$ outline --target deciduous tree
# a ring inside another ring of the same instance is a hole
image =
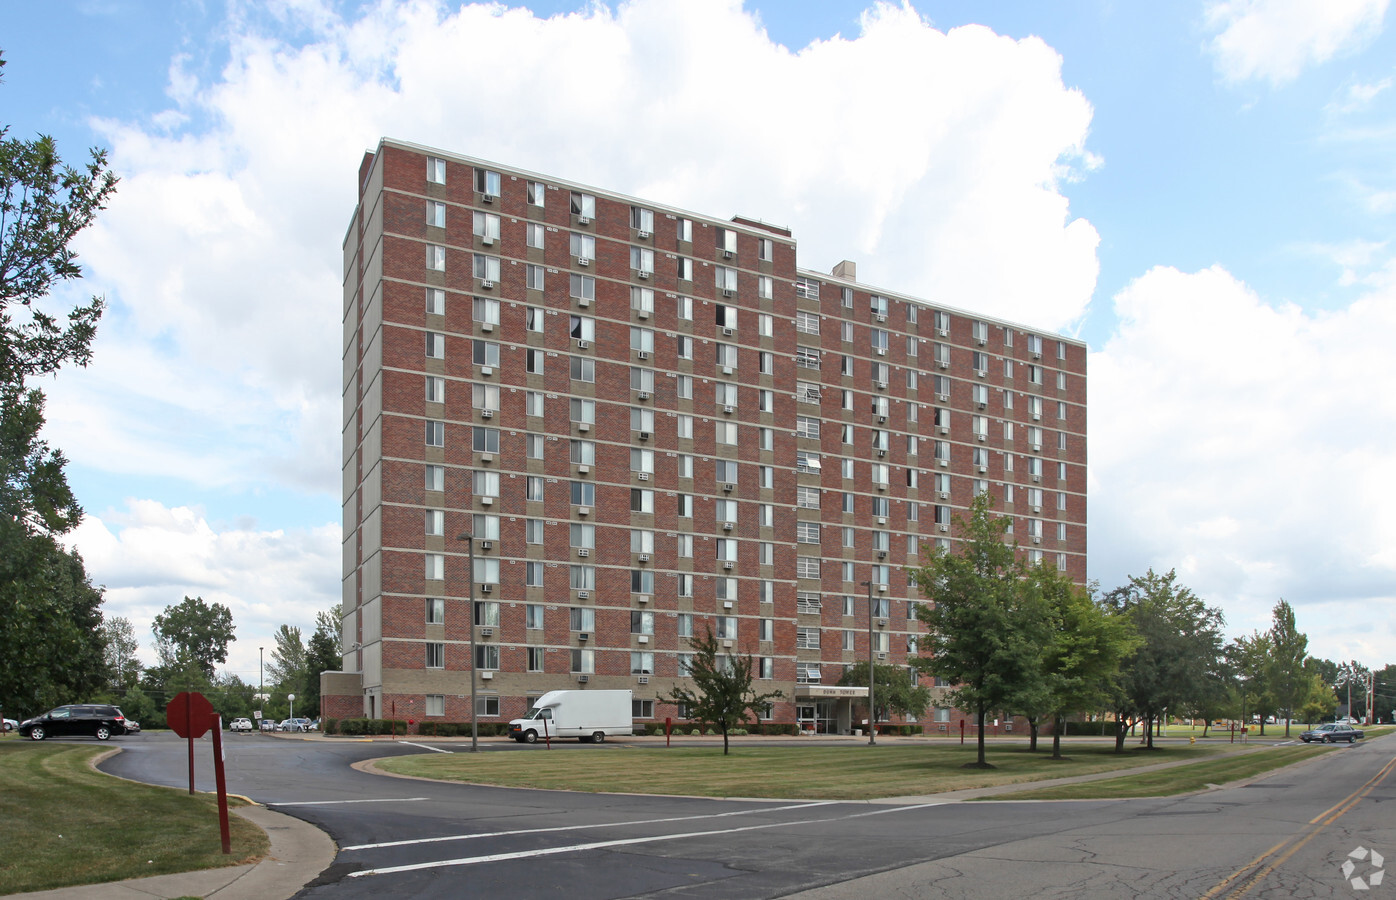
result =
[[[1282,598],[1274,608],[1272,625],[1268,633],[1270,654],[1266,674],[1270,693],[1273,699],[1277,714],[1282,715],[1285,721],[1285,736],[1290,737],[1290,721],[1310,690],[1312,680],[1304,667],[1307,660],[1307,636],[1297,630],[1294,609]]]
[[[706,629],[704,636],[691,638],[693,654],[689,672],[694,688],[677,686],[660,701],[685,706],[689,716],[706,728],[711,726],[719,730],[723,737],[724,756],[730,752],[729,737],[731,730],[753,719],[759,719],[762,710],[767,704],[784,696],[780,691],[757,693],[753,687],[753,661],[748,654],[720,654],[718,642],[710,629]]]
[[[106,617],[101,627],[101,635],[104,646],[104,659],[109,673],[111,689],[120,696],[138,684],[143,666],[137,656],[139,647],[134,626],[126,617]]]
[[[931,697],[929,689],[918,684],[911,674],[903,667],[878,664],[874,668],[875,686],[875,701],[878,707],[878,715],[871,721],[885,721],[893,714],[904,716],[921,716],[929,706]],[[837,683],[843,686],[866,686],[868,682],[868,661],[860,661],[845,671]]]
[[[235,640],[233,618],[230,608],[216,602],[207,604],[201,597],[190,598],[186,596],[180,604],[172,605],[155,617],[152,629],[161,666],[171,670],[183,670],[192,664],[208,679],[212,679],[216,665],[226,662],[229,643]]]
[[[986,760],[985,723],[990,711],[1022,709],[1030,705],[1023,699],[1041,688],[1046,622],[1040,588],[1016,546],[1004,543],[1008,520],[992,512],[993,497],[986,491],[974,499],[968,520],[955,517],[954,531],[962,539],[954,553],[937,547],[926,564],[908,571],[927,601],[916,610],[927,631],[918,644],[916,666],[957,686],[948,695],[958,707],[973,711],[977,722],[977,761],[968,765],[992,769]]]

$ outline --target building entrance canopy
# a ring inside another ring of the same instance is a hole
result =
[[[797,684],[794,693],[795,699],[839,699],[866,698],[868,691],[867,687],[811,685],[807,684]]]

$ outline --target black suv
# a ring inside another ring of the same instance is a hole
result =
[[[85,704],[58,707],[40,716],[29,719],[21,723],[18,730],[21,735],[37,741],[50,737],[81,735],[93,736],[102,741],[108,740],[112,735],[123,735],[127,733],[126,720],[120,709],[111,705]]]

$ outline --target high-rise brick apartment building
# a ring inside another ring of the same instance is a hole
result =
[[[1086,570],[1086,349],[1081,343],[857,283],[851,262],[824,274],[800,267],[790,231],[743,218],[717,219],[399,141],[384,140],[361,166],[358,203],[344,241],[344,503],[343,672],[324,676],[326,715],[468,720],[472,626],[483,721],[515,717],[547,689],[631,688],[638,720],[675,714],[657,701],[682,674],[691,635],[710,627],[731,651],[752,655],[765,688],[785,692],[771,718],[847,731],[855,689],[832,688],[845,666],[867,658],[870,597],[877,659],[904,664],[919,628],[904,566],[916,564],[919,545],[954,540],[951,522],[979,490],[993,491],[1023,548],[1084,581]],[[467,577],[473,577],[479,607],[471,624]],[[466,533],[474,534],[475,572],[468,573]]]

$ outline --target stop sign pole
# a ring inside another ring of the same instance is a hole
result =
[[[210,717],[213,713],[212,704],[199,692],[181,692],[170,701],[166,709],[167,724],[179,736],[188,740],[189,792],[192,796],[195,791],[194,760],[194,739],[200,737],[209,730]]]

